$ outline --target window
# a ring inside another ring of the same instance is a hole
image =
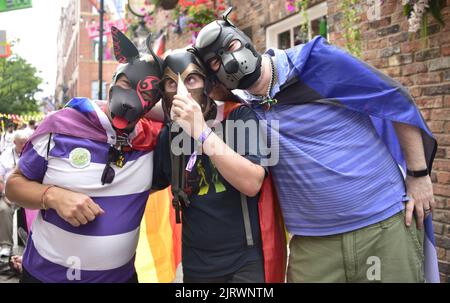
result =
[[[278,34],[278,45],[277,47],[281,49],[285,49],[291,47],[291,37],[290,30]]]
[[[92,81],[91,86],[91,99],[96,100],[98,100],[98,93],[99,85],[98,81]],[[106,100],[107,91],[106,90],[106,83],[104,80],[102,83],[102,100]]]
[[[270,26],[266,30],[266,48],[275,48],[284,49],[292,47],[296,45],[305,43],[316,36],[321,35],[327,38],[327,2],[323,2],[310,8],[307,11],[309,22],[308,27],[308,31],[303,30],[302,24],[304,23],[304,19],[301,13],[298,13]]]
[[[112,60],[112,54],[111,47],[109,47],[108,38],[109,37],[105,36],[103,38],[103,60]],[[100,44],[99,41],[100,41],[99,37],[95,37],[97,38],[92,39],[93,53],[93,59],[96,61],[98,61],[99,55],[99,48]]]

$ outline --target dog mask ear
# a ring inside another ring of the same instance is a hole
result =
[[[135,45],[123,34],[120,30],[113,26],[111,29],[113,44],[114,52],[116,60],[120,63],[127,63],[131,62],[135,58],[139,57],[139,52]]]
[[[163,74],[163,61],[159,56],[154,53],[152,43],[152,37],[151,33],[147,36],[146,41],[146,45],[149,52],[153,58],[156,63],[158,64],[161,75]]]

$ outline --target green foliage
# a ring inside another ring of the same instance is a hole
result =
[[[433,0],[429,2],[429,10],[433,17],[443,26],[445,25],[444,22],[441,12],[442,9],[445,5],[445,0]]]
[[[361,57],[361,40],[360,31],[358,26],[360,21],[360,17],[356,9],[356,4],[360,1],[356,0],[342,0],[342,8],[344,16],[343,21],[344,33],[344,37],[346,40],[346,47],[348,51],[357,57]]]
[[[223,11],[219,8],[216,8],[216,12],[211,3],[201,3],[193,5],[187,5],[184,3],[179,3],[172,11],[172,18],[175,20],[182,16],[186,16],[188,19],[188,24],[187,24],[189,31],[196,32],[200,31],[204,26],[217,19],[218,12]]]
[[[34,94],[41,90],[37,87],[42,83],[42,79],[37,74],[37,70],[24,59],[17,55],[13,55],[9,58],[0,58],[0,113],[19,114],[34,112],[38,111],[39,107],[37,102],[34,97]]]
[[[424,38],[428,36],[428,28],[427,23],[428,25],[428,19],[427,14],[425,14],[422,19],[421,31],[421,37]],[[427,43],[426,40],[425,43]]]
[[[431,14],[438,22],[440,24],[443,26],[445,24],[442,16],[441,11],[445,5],[445,0],[430,0],[428,4],[429,6],[426,12],[430,12]],[[413,5],[410,3],[408,3],[403,6],[403,11],[405,16],[409,18],[411,13],[413,10]]]
[[[413,9],[411,4],[409,3],[408,3],[404,5],[403,8],[403,12],[405,16],[409,17]]]
[[[307,35],[305,36],[308,37],[309,27],[309,20],[308,16],[307,11],[309,4],[309,0],[296,0],[295,3],[296,7],[299,9],[303,19],[300,30]]]
[[[190,24],[192,25],[192,29],[198,31],[203,27],[213,21],[217,19],[214,13],[214,9],[204,4],[200,4],[200,5],[191,6],[187,8],[187,14],[190,19]]]
[[[176,20],[184,13],[183,10],[180,5],[177,5],[172,11],[172,19]]]

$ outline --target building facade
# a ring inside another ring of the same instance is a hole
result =
[[[424,38],[408,32],[408,22],[403,13],[402,1],[386,0],[379,8],[377,20],[369,21],[367,12],[374,8],[368,3],[377,1],[361,1],[354,8],[359,19],[354,25],[359,28],[362,59],[398,81],[408,88],[438,141],[439,145],[434,164],[432,176],[435,198],[437,205],[433,215],[441,278],[441,282],[450,282],[450,0],[446,0],[442,13],[445,25],[440,25],[430,16],[428,20],[428,36]],[[260,52],[270,47],[287,48],[303,42],[318,34],[325,34],[331,43],[342,47],[346,45],[345,31],[347,27],[345,14],[342,6],[345,1],[331,0],[324,1],[310,0],[306,18],[309,24],[309,32],[305,35],[300,28],[305,19],[303,13],[287,11],[285,0],[252,0],[246,1],[230,0],[221,2],[225,5],[234,7],[233,22],[252,38]],[[158,30],[164,29],[166,34],[166,50],[184,47],[192,41],[192,33],[187,29],[179,34],[169,26],[169,22],[176,23],[171,17],[171,11],[165,11],[160,9],[155,18]],[[326,27],[326,33],[322,33],[324,23]]]
[[[99,16],[96,9],[93,4],[96,1],[82,0],[70,0],[68,6],[62,9],[58,34],[58,43],[57,60],[58,64],[57,73],[57,82],[55,94],[55,98],[59,105],[63,105],[72,98],[77,96],[98,99],[99,80],[98,61],[99,39],[89,37],[89,33],[87,27],[93,24],[99,24]],[[105,35],[104,42],[103,67],[102,77],[103,87],[102,91],[103,95],[102,99],[106,99],[112,76],[118,64],[113,57],[110,36]]]

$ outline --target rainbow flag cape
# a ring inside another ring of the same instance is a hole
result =
[[[154,193],[149,196],[140,228],[140,236],[136,254],[135,265],[138,277],[140,283],[158,283],[156,282],[169,283],[174,281],[176,274],[176,270],[181,261],[181,224],[176,225],[175,218],[175,213],[171,204],[171,200],[170,188],[168,188]]]

